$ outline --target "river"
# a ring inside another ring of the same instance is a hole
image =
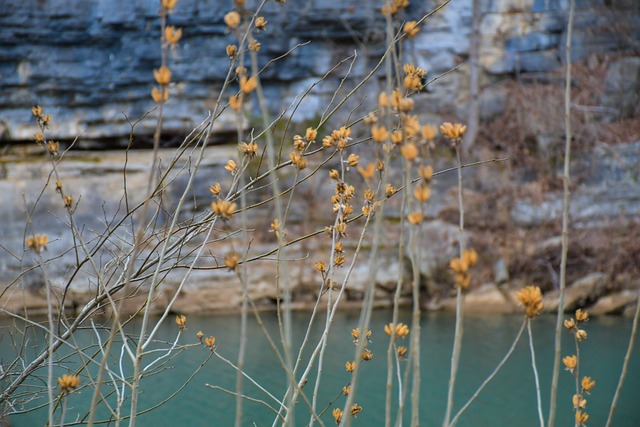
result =
[[[234,390],[236,378],[235,371],[220,358],[212,357],[177,395],[161,406],[139,417],[137,426],[233,426],[236,398],[218,389],[209,388],[207,384]],[[508,362],[475,402],[460,418],[459,427],[484,426],[505,427],[538,425],[535,386],[526,331]],[[621,369],[631,329],[631,320],[617,317],[591,318],[586,325],[588,340],[580,345],[581,374],[590,376],[598,382],[587,399],[588,426],[604,426]],[[465,319],[463,345],[455,398],[456,410],[463,405],[506,353],[520,328],[522,320],[520,316],[476,316]],[[420,422],[424,426],[440,426],[444,415],[455,318],[449,314],[425,314],[422,320],[421,364],[422,368]],[[392,319],[390,310],[374,311],[371,322],[373,359],[361,365],[355,400],[363,408],[354,421],[353,426],[384,426],[385,409],[386,355],[388,340],[382,327]],[[323,409],[351,379],[343,366],[355,356],[350,330],[358,325],[358,312],[341,312],[336,316],[325,357],[318,406]],[[144,379],[139,408],[146,409],[166,399],[180,387],[207,357],[209,350],[195,345],[177,355],[157,374]],[[285,381],[280,364],[257,321],[251,316],[248,327],[248,353],[246,359],[246,372],[276,397],[282,397]],[[188,317],[187,329],[178,344],[197,343],[196,332],[200,330],[207,336],[215,335],[218,354],[232,361],[237,358],[240,316]],[[533,319],[533,331],[545,419],[548,411],[550,382],[553,359],[553,334],[555,319],[549,315]],[[613,425],[617,427],[636,427],[640,425],[640,346],[636,344]],[[572,396],[576,387],[573,377],[563,369],[560,374],[557,426],[573,425]],[[271,426],[274,414],[261,403],[247,401],[244,405],[243,426]],[[68,396],[66,421],[76,420],[84,414],[91,398],[91,388],[85,387]],[[47,417],[45,408],[8,418],[13,427],[44,426]],[[11,359],[10,331],[16,326],[6,320],[0,320],[0,354],[4,363]],[[302,341],[310,313],[297,311],[293,316],[293,340],[298,344]],[[245,380],[244,394],[276,407],[274,400]],[[163,326],[158,337],[170,343],[176,338],[177,326],[170,318]],[[278,342],[277,321],[274,313],[262,313],[264,324]],[[95,344],[95,335],[90,331],[81,331],[76,336],[78,346]],[[344,397],[340,396],[322,418],[326,425],[334,425],[331,409],[344,406]],[[572,337],[564,331],[562,356],[575,353]],[[306,425],[308,421],[303,403],[299,403],[295,425]],[[41,333],[34,333],[29,345],[42,348],[45,339]],[[410,324],[410,313],[402,312],[399,320]],[[304,389],[311,398],[313,385],[311,380]],[[312,337],[318,338],[320,327],[313,329]],[[408,425],[410,412],[406,409],[404,425]],[[113,386],[104,386],[104,393],[113,392]],[[32,402],[32,406],[46,401],[40,399]],[[104,419],[107,411],[101,411],[99,418]],[[56,376],[68,371],[56,369]],[[81,377],[81,383],[87,384],[87,377]],[[71,366],[78,361],[64,361]],[[44,368],[38,374],[46,375]]]

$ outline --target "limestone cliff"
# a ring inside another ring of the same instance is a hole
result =
[[[134,120],[151,109],[152,70],[160,64],[158,2],[154,0],[5,0],[0,11],[0,142],[30,142],[33,133],[28,112],[31,105],[38,103],[46,106],[56,119],[55,134],[61,139],[70,140],[81,134],[77,146],[111,148],[129,134],[129,127],[124,114]],[[370,0],[298,0],[279,4],[268,2],[263,13],[270,25],[262,37],[263,50],[259,53],[263,63],[283,54],[299,43],[309,43],[272,64],[263,75],[273,111],[280,112],[297,96],[342,59],[357,52],[358,57],[347,86],[354,84],[374,66],[384,49],[384,21],[379,9],[382,2]],[[481,4],[480,49],[484,110],[497,107],[492,85],[497,81],[524,73],[548,71],[562,64],[568,0],[482,0]],[[175,84],[167,108],[165,134],[180,136],[197,126],[210,109],[228,68],[225,46],[232,41],[222,20],[231,2],[215,0],[181,0],[168,22],[184,28],[184,35],[179,47],[170,53]],[[594,53],[609,53],[639,48],[640,6],[633,0],[586,0],[578,2],[575,23],[573,57],[579,59]],[[455,0],[431,18],[406,53],[407,59],[425,67],[433,77],[467,60],[471,35],[471,0]],[[468,67],[464,65],[459,71],[441,79],[424,98],[423,114],[457,114],[464,119],[467,96]],[[298,121],[314,117],[328,102],[345,70],[340,70],[312,92],[296,114]],[[438,5],[437,0],[411,2],[404,16],[407,20],[418,19]],[[145,121],[136,128],[141,140],[152,133],[153,121]],[[222,117],[217,126],[222,138],[232,125]],[[377,91],[377,85],[372,85],[370,92]]]

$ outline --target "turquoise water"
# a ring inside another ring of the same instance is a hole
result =
[[[231,390],[235,388],[236,372],[222,360],[212,357],[179,394],[163,405],[139,417],[137,426],[233,426],[236,398],[205,384],[215,385]],[[484,426],[538,426],[535,389],[526,332],[512,357],[493,381],[460,419],[459,427]],[[581,375],[589,375],[598,382],[588,398],[589,426],[604,426],[619,375],[631,328],[631,319],[613,318],[590,319],[587,325],[588,340],[581,345]],[[456,409],[463,405],[508,350],[521,324],[521,316],[467,317],[456,394]],[[422,341],[421,426],[441,426],[445,406],[455,317],[444,314],[427,314],[422,321]],[[374,312],[371,323],[373,360],[362,364],[355,401],[364,408],[354,421],[353,426],[384,426],[387,339],[382,326],[391,320],[391,313],[385,310]],[[353,359],[354,351],[350,330],[358,324],[358,312],[337,314],[330,338],[320,390],[320,409],[335,398],[351,378],[344,368],[345,361]],[[206,358],[209,353],[205,348],[195,347],[184,351],[168,362],[158,374],[144,379],[139,408],[148,408],[167,398],[179,388]],[[282,368],[256,321],[251,318],[249,325],[246,372],[278,398],[282,396],[285,384]],[[219,354],[233,361],[237,358],[240,316],[189,317],[186,334],[180,339],[180,344],[196,343],[195,333],[199,330],[216,337]],[[534,318],[533,330],[545,418],[547,413],[553,356],[554,317]],[[636,345],[613,425],[619,427],[640,427],[640,346]],[[557,426],[574,425],[571,398],[575,389],[574,377],[562,370],[560,380]],[[260,403],[245,401],[243,426],[271,426],[274,415]],[[82,419],[91,397],[91,389],[84,388],[69,397],[66,420]],[[10,416],[12,427],[42,426],[46,423],[46,408],[24,414]],[[300,344],[310,313],[294,313],[294,340]],[[9,324],[5,321],[1,330],[0,352],[5,362],[10,359],[11,352],[8,338]],[[245,380],[244,394],[276,406],[275,402]],[[171,318],[161,330],[160,339],[171,342],[178,329]],[[266,328],[277,338],[277,320],[272,312],[263,315]],[[345,403],[341,395],[322,417],[326,425],[334,425],[330,410]],[[308,421],[303,403],[299,403],[295,425],[306,425]],[[95,336],[86,331],[78,334],[78,345],[88,345],[95,341]],[[572,354],[575,346],[566,332],[563,341],[563,355]],[[43,345],[43,336],[35,335],[30,342]],[[410,324],[410,313],[403,313],[400,320]],[[304,389],[311,397],[313,386],[311,381]],[[406,410],[405,425],[411,415]],[[114,389],[104,386],[105,394]]]

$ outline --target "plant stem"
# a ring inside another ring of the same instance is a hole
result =
[[[534,375],[536,389],[537,405],[538,416],[539,416],[540,427],[544,427],[544,420],[542,410],[542,405],[541,401],[540,392],[539,378],[537,370],[535,356],[535,352],[531,328],[531,319],[527,317],[527,326],[529,338],[529,344],[532,362],[532,367]]]
[[[47,388],[49,404],[48,407],[48,412],[49,426],[53,426],[53,413],[54,409],[53,388],[54,387],[53,380],[53,363],[54,341],[54,328],[53,311],[51,293],[51,285],[48,280],[44,264],[40,255],[38,255],[38,260],[44,275],[44,279],[46,291],[47,307],[47,315],[49,327],[48,334],[48,353]]]
[[[565,151],[563,181],[563,200],[561,248],[561,253],[559,303],[557,313],[554,348],[555,350],[551,389],[548,427],[554,427],[557,401],[557,389],[560,365],[561,349],[561,341],[563,317],[566,280],[566,269],[568,249],[568,233],[570,198],[570,161],[571,139],[571,122],[570,118],[571,98],[571,39],[573,23],[574,7],[574,0],[571,0],[570,4],[569,19],[567,29],[567,35],[565,51],[566,55],[565,98]]]
[[[443,426],[448,427],[453,407],[453,399],[462,341],[463,333],[464,303],[464,297],[462,287],[458,285],[456,296],[456,317],[454,341],[451,362],[451,367],[445,418]],[[462,189],[462,168],[459,144],[458,140],[454,145],[456,153],[457,163],[458,185],[459,223],[459,247],[460,257],[462,258],[465,246],[464,241],[464,209]]]
[[[494,370],[484,381],[469,400],[458,412],[451,421],[450,425],[454,426],[459,418],[463,413],[473,402],[488,383],[491,381],[504,365],[510,357],[519,341],[527,323],[527,318],[525,318],[519,331],[510,348],[507,353]]]
[[[634,345],[637,332],[640,315],[640,291],[639,293],[639,298],[636,302],[636,311],[634,316],[632,329],[627,350],[625,356],[621,373],[611,405],[609,414],[606,423],[606,427],[611,427],[613,420],[614,413],[616,409],[621,390],[627,373],[630,358]]]

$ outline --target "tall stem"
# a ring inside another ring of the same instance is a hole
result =
[[[451,424],[449,422],[453,408],[453,399],[462,341],[463,333],[464,303],[464,297],[462,287],[458,285],[456,297],[456,317],[454,341],[451,363],[450,379],[449,383],[446,412],[443,426],[447,427]],[[460,140],[454,143],[457,160],[458,188],[459,220],[459,247],[460,257],[462,258],[465,246],[464,241],[464,210],[462,188],[462,168],[459,144]]]
[[[246,351],[247,341],[248,301],[248,285],[247,264],[246,262],[249,239],[247,231],[246,192],[242,191],[240,194],[240,219],[242,231],[242,248],[244,254],[242,260],[241,269],[239,273],[242,287],[241,317],[240,322],[240,338],[237,363],[236,384],[235,388],[236,396],[236,404],[235,427],[240,427],[242,422],[243,408],[243,375]],[[237,143],[240,144],[243,138],[243,128],[242,123],[243,115],[241,109],[236,111],[236,123]],[[246,176],[244,170],[240,172],[239,183],[240,189],[246,185]],[[240,66],[243,66],[244,58],[242,54],[240,61]],[[243,156],[239,154],[239,163],[242,164],[243,160]]]
[[[40,255],[38,255],[40,266],[43,271],[46,291],[47,307],[47,315],[49,328],[48,335],[48,360],[47,383],[47,390],[49,403],[48,406],[48,412],[49,426],[53,426],[53,412],[54,408],[53,389],[54,385],[53,382],[53,363],[54,341],[54,328],[53,311],[51,293],[51,285],[48,281],[44,264]]]
[[[420,279],[419,256],[420,253],[419,236],[420,229],[418,225],[409,225],[409,242],[410,260],[412,271],[412,287],[413,303],[411,333],[410,355],[412,363],[411,420],[411,426],[415,427],[419,426],[420,392],[421,381],[420,348],[420,339],[421,331],[420,322],[421,318],[420,295]],[[405,168],[405,183],[406,188],[405,193],[407,193],[411,182],[410,174],[412,162],[407,160]],[[408,211],[411,212],[413,203],[408,203]],[[407,198],[411,201],[411,197]]]
[[[391,404],[392,392],[393,370],[393,360],[392,356],[395,351],[395,347],[393,344],[393,335],[389,343],[387,354],[387,377],[385,407],[385,427],[390,427],[391,423]],[[392,56],[389,56],[385,59],[386,93],[390,98],[393,88],[393,60]],[[386,37],[387,45],[390,46],[393,42],[393,28],[390,16],[386,16]],[[399,296],[402,283],[401,273],[402,275],[404,257],[399,254],[399,275],[396,287],[396,296]],[[391,112],[389,105],[385,109],[385,122],[387,129],[392,129]],[[394,298],[393,317],[393,325],[397,324],[397,302],[398,298]],[[382,220],[383,215],[381,214],[376,217],[376,231],[378,225]],[[404,209],[406,195],[403,193],[401,209]],[[401,248],[404,241],[404,232],[400,236]],[[390,0],[385,0],[385,4],[388,8],[390,4]],[[373,260],[373,257],[370,258],[370,265],[374,265]],[[387,174],[385,173],[382,179],[386,181]],[[372,249],[377,251],[377,245]]]
[[[561,242],[562,246],[561,253],[559,303],[557,313],[554,348],[555,350],[551,389],[548,427],[554,427],[557,401],[557,389],[560,365],[561,349],[561,342],[565,292],[566,282],[566,270],[568,247],[568,234],[569,218],[570,196],[570,170],[571,128],[570,112],[571,94],[571,43],[574,9],[574,0],[571,0],[570,5],[565,51],[566,55],[565,98],[565,151],[563,181],[563,195],[562,231]]]
[[[288,264],[286,260],[286,246],[284,240],[284,233],[278,233],[279,247],[276,256],[276,262],[278,270],[276,281],[277,289],[283,292],[283,303],[282,311],[277,314],[282,315],[281,334],[281,341],[283,348],[284,357],[287,364],[287,369],[292,373],[291,348],[291,338],[292,334],[291,329],[291,283],[288,271]],[[276,217],[281,225],[285,223],[284,212],[276,169],[277,163],[275,145],[272,132],[264,132],[266,143],[266,147],[268,166],[271,172],[271,185],[274,196],[274,201]],[[250,51],[252,74],[257,81],[256,92],[264,128],[268,129],[270,125],[270,117],[260,78],[258,74],[259,70],[257,53],[254,51]],[[282,280],[283,286],[279,288]],[[291,407],[287,403],[286,407]]]

